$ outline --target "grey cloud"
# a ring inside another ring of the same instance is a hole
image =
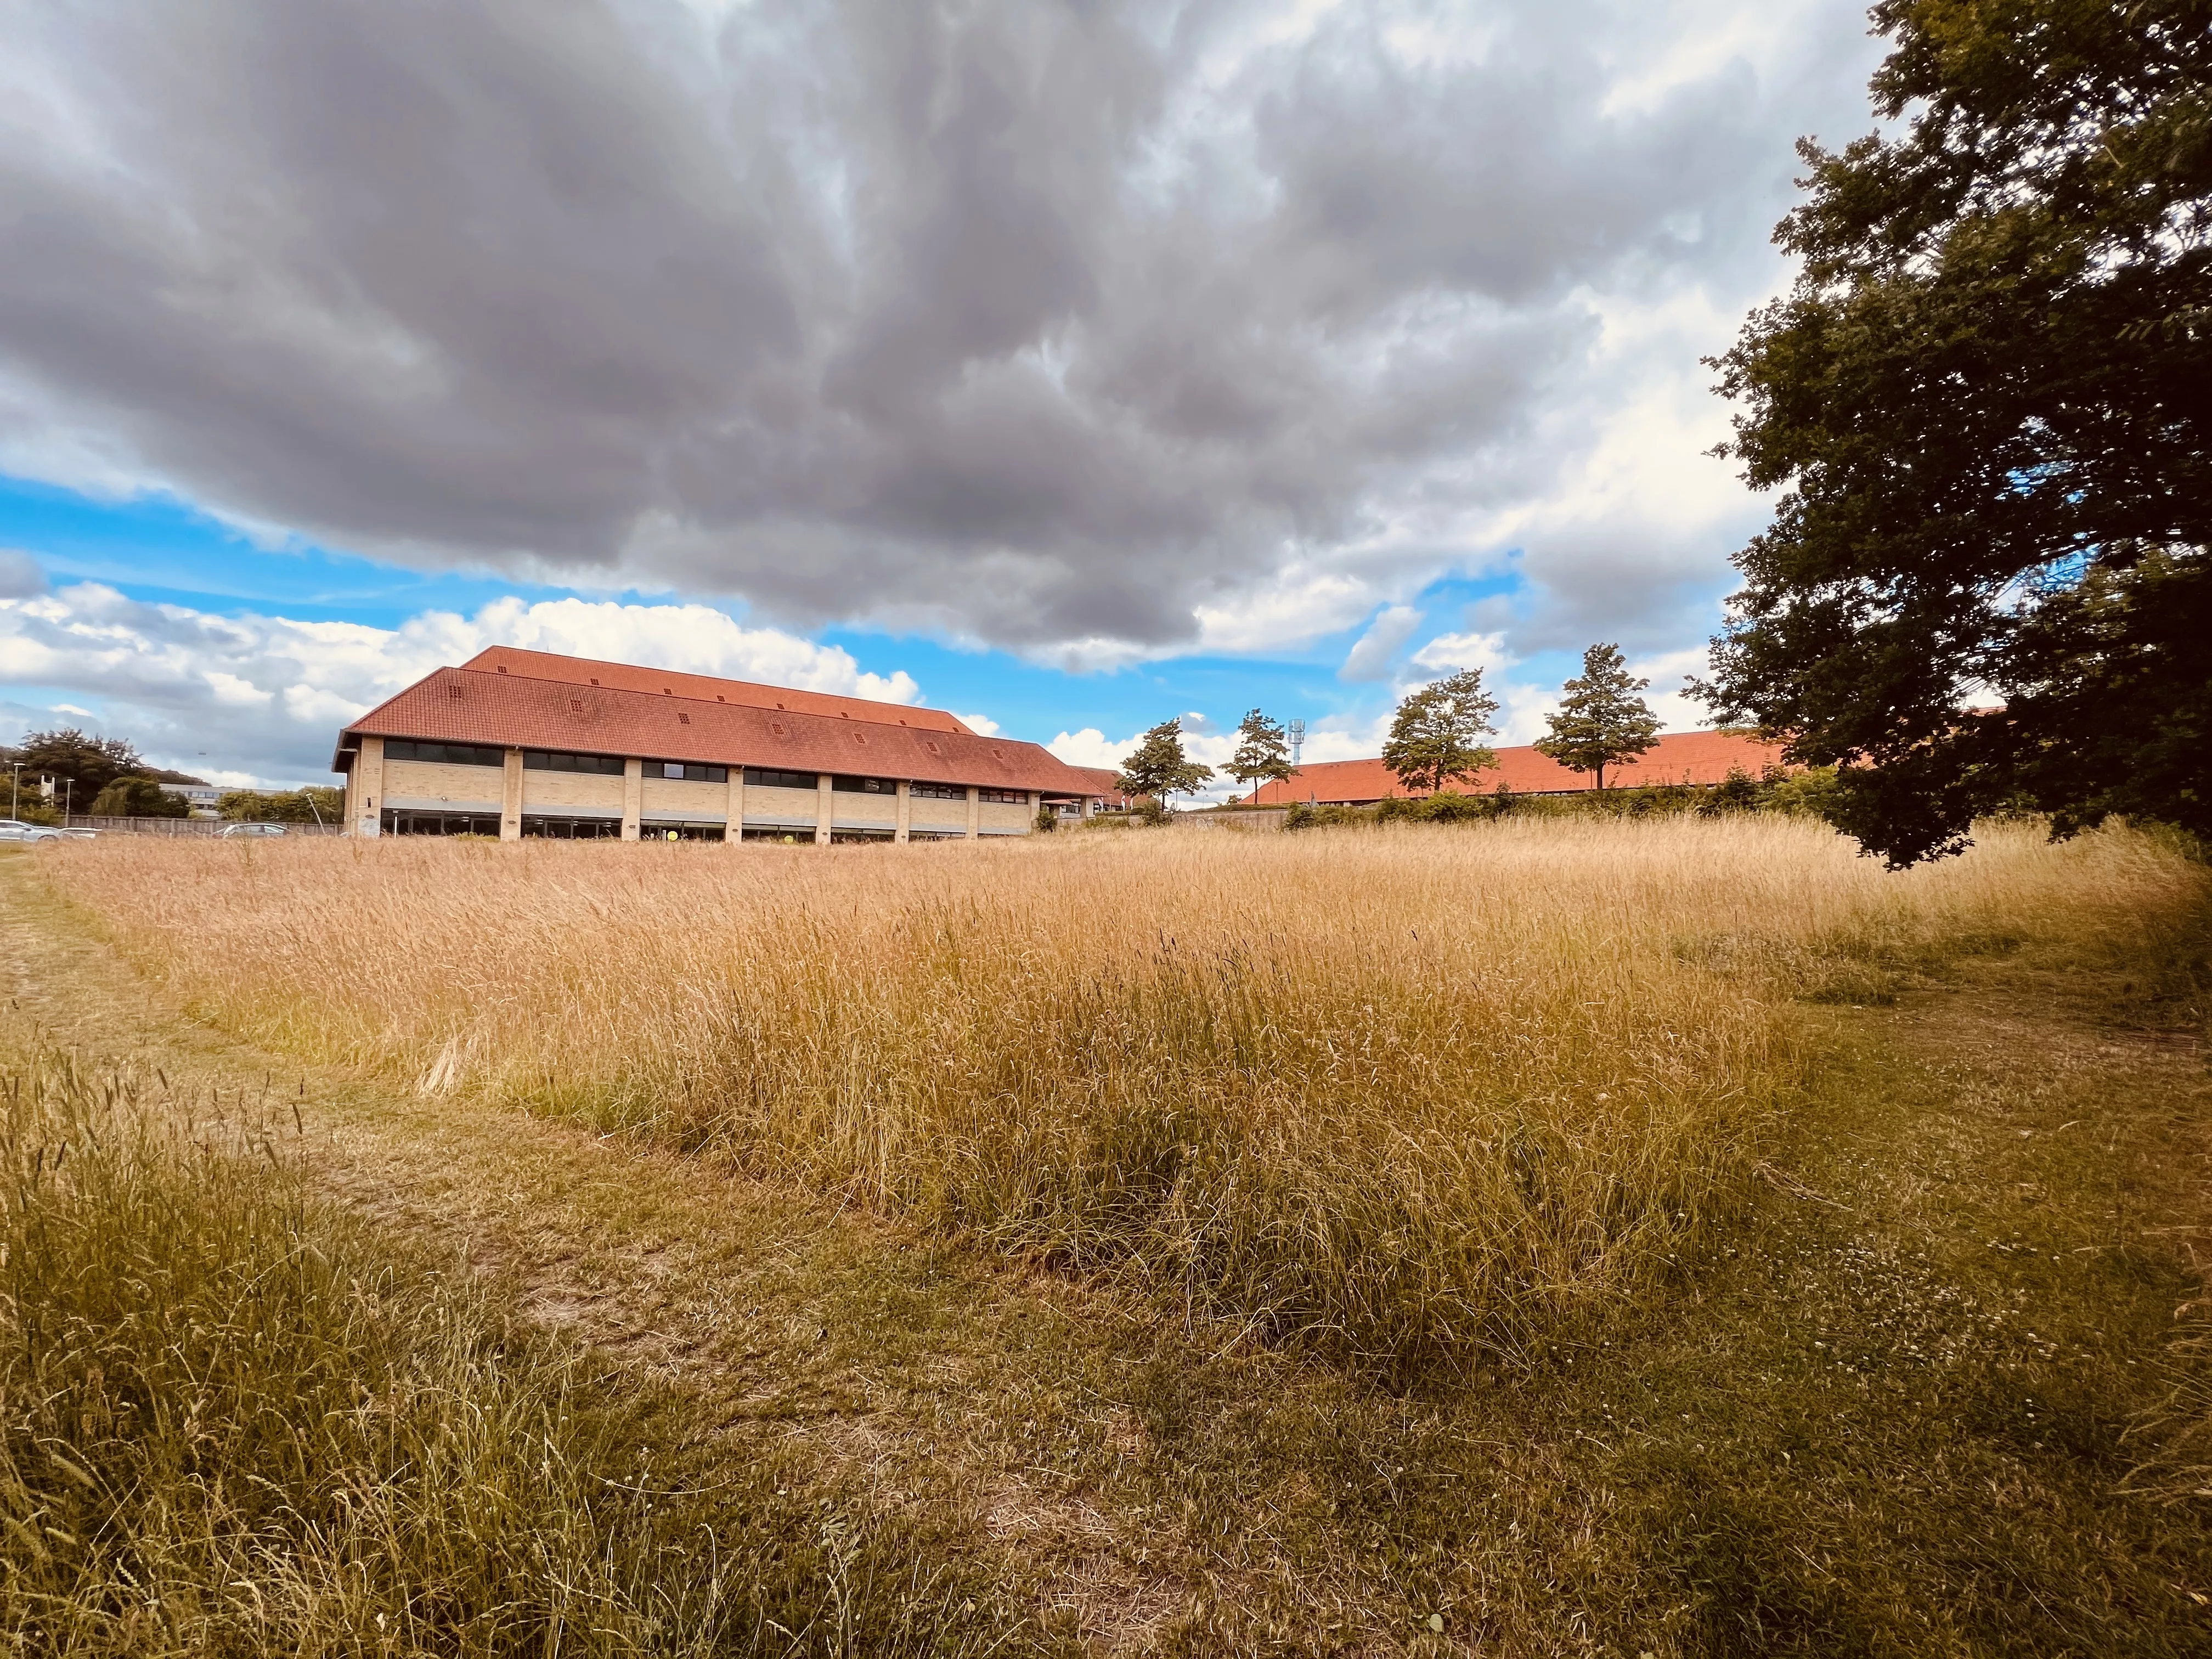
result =
[[[1424,619],[1424,613],[1411,606],[1392,605],[1381,611],[1358,641],[1352,647],[1339,671],[1339,678],[1349,682],[1381,682],[1390,678],[1390,665],[1398,651]]]
[[[1266,7],[763,0],[710,27],[674,0],[212,1],[167,8],[94,3],[17,10],[9,33],[33,97],[0,114],[0,210],[11,229],[0,279],[0,362],[56,426],[86,430],[203,501],[336,543],[432,566],[483,562],[553,578],[667,581],[800,620],[898,620],[1025,648],[1104,637],[1160,647],[1194,635],[1193,609],[1250,592],[1290,556],[1325,557],[1406,518],[1540,494],[1556,466],[1539,417],[1589,390],[1594,289],[1710,284],[1734,304],[1766,279],[1763,242],[1811,86],[1832,103],[1863,74],[1810,66],[1850,5],[1801,0],[1820,28],[1766,78],[1731,59],[1641,102],[1613,94],[1703,15],[1634,4],[1498,0],[1467,14],[1480,52],[1415,64],[1386,48],[1394,8],[1347,4],[1308,39],[1272,46],[1251,35]]]
[[[32,556],[20,550],[0,550],[0,599],[27,598],[46,592],[47,583],[44,570]]]

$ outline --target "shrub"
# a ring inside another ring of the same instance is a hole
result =
[[[131,776],[114,779],[103,787],[88,809],[93,815],[131,817],[179,818],[188,816],[190,805],[183,795],[164,790],[157,780],[143,776]]]

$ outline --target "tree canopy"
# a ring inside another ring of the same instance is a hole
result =
[[[1125,763],[1116,784],[1124,793],[1137,797],[1149,796],[1164,805],[1172,794],[1194,792],[1214,775],[1212,768],[1192,761],[1184,751],[1180,717],[1157,725],[1145,733],[1137,750]]]
[[[1382,760],[1407,788],[1440,791],[1449,781],[1474,778],[1481,769],[1496,765],[1496,755],[1480,739],[1495,732],[1491,720],[1499,705],[1482,690],[1480,670],[1470,668],[1409,693],[1396,710],[1382,752]]]
[[[124,739],[95,738],[73,727],[27,733],[11,764],[20,765],[24,779],[47,775],[56,780],[55,799],[58,806],[66,797],[73,811],[86,811],[108,785],[121,776],[143,775],[147,769],[135,748]]]
[[[1858,138],[1837,153],[1802,142],[1808,197],[1776,233],[1803,265],[1792,293],[1753,315],[1719,369],[1719,391],[1742,404],[1731,446],[1752,486],[1782,490],[1771,525],[1736,557],[1746,579],[1702,690],[1724,720],[1753,720],[1802,763],[1839,764],[1838,822],[1895,866],[1959,850],[1976,814],[2012,802],[2049,811],[2061,836],[2123,811],[2212,830],[2212,0],[1881,0],[1871,16],[1894,46],[1872,82],[1875,110],[1903,130]]]
[[[1237,729],[1241,741],[1224,769],[1248,787],[1289,778],[1294,770],[1289,759],[1286,732],[1282,724],[1266,716],[1261,709],[1249,710]]]
[[[1598,788],[1603,789],[1605,769],[1646,752],[1657,742],[1659,720],[1638,693],[1649,688],[1650,679],[1631,677],[1617,644],[1595,644],[1584,652],[1583,676],[1565,681],[1561,708],[1547,717],[1549,735],[1534,745],[1537,750],[1576,773],[1595,772]]]
[[[283,792],[230,791],[220,795],[217,805],[221,815],[228,820],[338,825],[344,822],[343,792],[329,786],[309,786],[300,790]]]
[[[78,809],[100,816],[140,817],[184,817],[189,815],[189,805],[184,796],[163,789],[156,778],[143,775],[131,775],[116,778],[105,786],[88,805]]]

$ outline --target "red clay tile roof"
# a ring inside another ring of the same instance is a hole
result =
[[[779,687],[499,646],[486,648],[461,666],[471,670],[753,707],[836,716],[953,733],[969,733],[970,729],[948,712],[796,689]]]
[[[1121,801],[1124,797],[1118,782],[1119,772],[1115,769],[1073,767],[1070,769],[1087,781],[1086,792],[1093,796],[1112,801]]]
[[[999,738],[744,705],[464,668],[441,668],[352,723],[340,737],[338,762],[364,735],[892,778],[1070,795],[1093,793],[1088,778],[1036,744]]]
[[[1781,745],[1729,732],[1703,731],[1662,734],[1655,748],[1633,763],[1606,769],[1607,788],[1652,783],[1718,784],[1736,767],[1757,777],[1765,768],[1782,764]],[[1281,805],[1311,799],[1324,804],[1372,801],[1426,793],[1405,789],[1378,758],[1307,764],[1285,782],[1266,782],[1251,797],[1253,804]],[[1463,793],[1489,793],[1503,780],[1517,793],[1557,793],[1594,788],[1595,776],[1572,772],[1528,746],[1497,750],[1498,765],[1453,786]]]

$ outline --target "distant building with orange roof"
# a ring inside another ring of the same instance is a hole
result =
[[[1607,788],[1659,784],[1712,785],[1723,781],[1733,769],[1758,776],[1767,768],[1783,765],[1782,746],[1747,735],[1719,730],[1664,733],[1642,757],[1607,769]],[[1322,805],[1367,805],[1389,798],[1418,798],[1430,792],[1405,787],[1379,758],[1308,763],[1285,781],[1264,782],[1247,800],[1253,805],[1282,805],[1309,801]],[[1449,786],[1462,793],[1490,793],[1504,783],[1517,794],[1552,794],[1583,792],[1595,787],[1594,776],[1572,771],[1527,745],[1497,749],[1498,765]]]
[[[1088,817],[1105,794],[1099,773],[1070,767],[1038,744],[978,733],[945,711],[495,647],[458,667],[441,667],[349,724],[340,734],[332,767],[346,775],[346,823],[356,836],[466,834],[520,838],[917,840],[1028,835],[1046,807]]]

